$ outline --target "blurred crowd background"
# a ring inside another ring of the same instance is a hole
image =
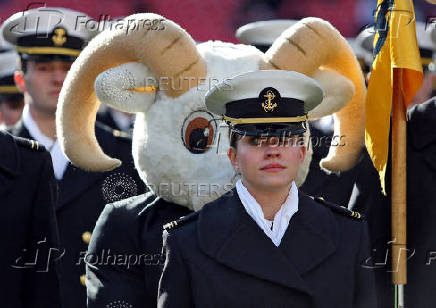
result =
[[[129,0],[119,1],[59,0],[43,2],[32,2],[28,0],[0,0],[0,17],[2,21],[16,12],[45,5],[64,7],[84,12],[96,19],[111,19],[129,15],[140,12],[151,12],[159,14],[178,23],[187,30],[196,41],[219,40],[231,42],[237,42],[234,33],[237,28],[249,22],[274,19],[298,19],[310,16],[320,17],[329,21],[346,37],[356,36],[363,27],[373,23],[373,13],[378,0],[320,0],[312,1],[290,0],[182,0],[178,1],[170,0]],[[431,4],[431,0],[414,0],[414,6],[417,20],[430,22],[432,18],[436,19],[436,6]]]

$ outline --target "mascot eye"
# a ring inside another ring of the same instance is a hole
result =
[[[216,123],[213,114],[205,111],[195,111],[190,114],[185,120],[182,129],[181,135],[183,142],[185,146],[191,153],[196,154],[201,154],[207,152],[212,144],[213,143],[216,130]]]

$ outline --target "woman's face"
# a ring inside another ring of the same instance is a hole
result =
[[[237,142],[237,149],[231,147],[228,152],[228,156],[234,169],[242,175],[242,181],[247,188],[258,191],[271,191],[285,189],[289,189],[291,183],[297,176],[299,165],[303,162],[306,151],[304,144],[304,140],[298,136],[293,136],[282,139],[275,137],[257,137],[245,136]]]

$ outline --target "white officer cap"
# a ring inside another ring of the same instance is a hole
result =
[[[349,39],[349,42],[364,72],[368,73],[372,64],[373,60],[373,47],[374,31],[372,27],[370,28],[366,28],[359,33],[354,39]]]
[[[14,47],[24,58],[28,58],[42,56],[52,56],[56,55],[74,58],[78,56],[80,52],[83,48],[94,35],[98,27],[98,23],[84,13],[65,8],[55,7],[42,7],[16,13],[7,19],[3,25],[3,35],[6,40],[11,43]]]
[[[225,80],[210,90],[206,95],[206,106],[208,110],[223,117],[230,125],[233,130],[242,134],[253,135],[264,135],[278,136],[284,133],[293,134],[299,134],[305,131],[305,122],[307,118],[307,113],[321,103],[323,99],[323,91],[320,85],[315,80],[297,72],[280,70],[260,70],[242,74]]]
[[[281,34],[284,31],[299,21],[297,20],[276,20],[260,21],[247,24],[237,29],[235,36],[243,43],[253,45],[257,47],[262,51],[266,51]]]
[[[433,63],[433,54],[436,50],[436,25],[432,23],[428,24],[420,21],[416,21],[416,33],[418,46],[420,51],[421,59],[423,66],[426,67]],[[372,64],[373,40],[374,40],[375,32],[373,27],[368,27],[361,31],[357,37],[355,43],[356,47],[362,50],[371,55],[370,65]]]
[[[2,34],[3,30],[3,24],[0,28],[0,52],[13,49],[13,45],[6,41],[3,36]]]
[[[416,29],[418,45],[420,50],[421,57],[422,63],[425,67],[430,65],[434,66],[433,61],[433,55],[436,50],[436,24],[431,23],[427,24],[423,22],[417,21],[416,24]],[[434,67],[431,69],[434,70]]]
[[[13,76],[17,68],[17,53],[13,50],[13,46],[4,40],[0,31],[0,94],[14,94],[19,93],[19,91],[15,84]]]

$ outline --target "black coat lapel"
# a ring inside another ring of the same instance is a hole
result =
[[[242,222],[240,227],[236,229],[229,239],[223,245],[216,255],[216,259],[220,262],[238,271],[244,272],[254,276],[280,284],[290,288],[296,289],[305,293],[311,294],[309,289],[298,273],[294,265],[282,252],[279,248],[275,246],[272,242],[257,225]]]
[[[69,162],[66,170],[64,174],[62,179],[58,181],[59,193],[59,199],[57,205],[57,209],[61,208],[73,200],[96,182],[101,179],[106,175],[107,177],[107,172],[86,172],[81,169],[74,166]]]
[[[221,198],[221,202],[214,202],[205,206],[200,214],[198,223],[199,225],[199,241],[201,249],[207,254],[226,266],[230,267],[237,271],[249,274],[299,291],[307,294],[312,295],[309,287],[299,274],[292,257],[287,256],[280,247],[276,247],[246,212],[237,195],[236,191],[232,189],[232,192],[225,197]]]
[[[338,227],[331,211],[322,207],[305,194],[300,192],[299,195],[299,207],[298,211],[291,219],[289,226],[282,239],[280,247],[289,258],[296,268],[298,273],[302,275],[320,264],[335,252],[338,239]]]
[[[87,172],[68,163],[68,165],[63,177],[58,183],[58,194],[59,196],[56,208],[58,210],[73,200],[96,182],[109,175],[109,172]],[[104,133],[102,129],[96,126],[96,136],[105,152],[106,152],[110,155],[114,155],[115,150],[114,149],[113,139],[109,140]],[[21,120],[11,129],[11,134],[26,138],[33,139]]]
[[[107,173],[97,172],[86,172],[78,168],[71,165],[69,162],[63,177],[58,183],[58,201],[56,205],[57,210],[64,206],[74,199],[90,186],[103,177]],[[26,138],[33,139],[30,135],[29,131],[23,124],[22,119],[11,129],[11,133],[14,135]],[[98,134],[99,130],[96,129],[96,135]]]
[[[58,210],[73,200],[90,187],[94,185],[99,181],[103,182],[103,180],[114,172],[91,172],[85,171],[68,163],[68,166],[61,181],[59,181],[59,195]],[[117,145],[111,131],[106,131],[96,124],[95,129],[96,137],[104,152],[113,157],[119,157]],[[99,187],[99,191],[103,194],[103,187]]]

